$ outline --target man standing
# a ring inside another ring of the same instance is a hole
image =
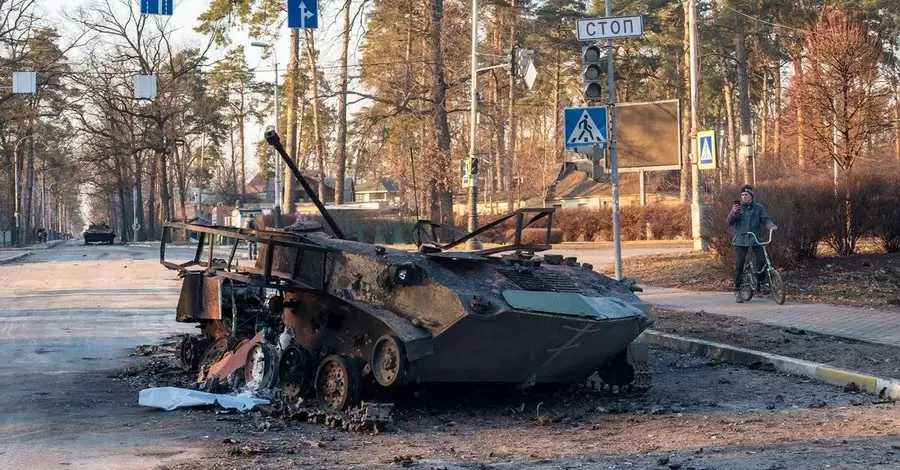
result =
[[[733,227],[734,235],[732,242],[735,249],[736,263],[734,282],[736,303],[742,303],[740,291],[744,264],[750,247],[756,245],[756,240],[747,232],[753,232],[759,239],[761,228],[776,230],[779,229],[769,217],[764,206],[754,201],[753,189],[752,185],[744,185],[741,190],[740,201],[736,200],[731,211],[728,216],[726,221],[728,225]],[[765,264],[765,258],[761,249],[754,249],[757,269]],[[765,278],[765,273],[758,274],[759,285],[762,286]]]

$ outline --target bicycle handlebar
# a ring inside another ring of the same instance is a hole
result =
[[[770,243],[771,243],[773,235],[774,230],[771,228],[769,228],[769,237],[768,241],[764,242],[765,243],[759,241],[757,236],[756,233],[752,232],[747,232],[744,234],[748,235],[751,235],[755,241],[757,245],[766,245]]]

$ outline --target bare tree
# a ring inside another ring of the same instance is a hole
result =
[[[879,38],[871,33],[865,25],[844,10],[829,6],[823,8],[817,22],[806,29],[807,60],[802,85],[804,114],[812,118],[804,121],[801,133],[817,155],[827,156],[827,161],[835,161],[843,172],[845,226],[839,248],[843,255],[852,254],[859,236],[852,222],[851,190],[853,185],[853,169],[867,144],[874,137],[891,128],[887,106],[891,90],[879,76],[879,66],[882,50]]]

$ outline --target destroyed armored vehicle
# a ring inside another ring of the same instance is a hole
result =
[[[634,294],[634,284],[611,279],[572,258],[537,253],[548,250],[553,209],[519,209],[452,242],[441,244],[436,235],[439,226],[423,220],[416,226],[417,253],[347,239],[284,150],[276,133],[269,131],[265,137],[284,159],[321,213],[328,229],[316,222],[298,222],[283,229],[246,229],[167,222],[161,250],[161,263],[184,277],[175,320],[197,323],[201,333],[185,337],[179,350],[182,368],[198,371],[198,381],[208,388],[280,389],[287,395],[320,403],[336,411],[358,405],[364,393],[424,383],[498,383],[526,387],[541,384],[569,384],[597,374],[604,384],[617,387],[650,387],[646,345],[635,339],[653,323],[650,307]],[[194,259],[179,263],[166,259],[166,241],[179,230],[199,233],[199,243]],[[511,244],[474,251],[453,250],[502,223],[515,223]],[[546,218],[547,243],[522,244],[523,229]],[[259,244],[257,260],[235,257],[242,241]],[[217,235],[228,241],[217,248],[215,242]]]
[[[115,237],[115,231],[105,223],[95,224],[91,223],[83,233],[83,236],[85,245],[93,243],[113,244]]]

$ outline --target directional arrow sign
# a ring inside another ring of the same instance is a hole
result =
[[[173,15],[174,0],[141,0],[141,14],[166,15]]]
[[[288,16],[288,28],[316,29],[318,25],[318,9],[317,0],[288,0],[287,4]]]

